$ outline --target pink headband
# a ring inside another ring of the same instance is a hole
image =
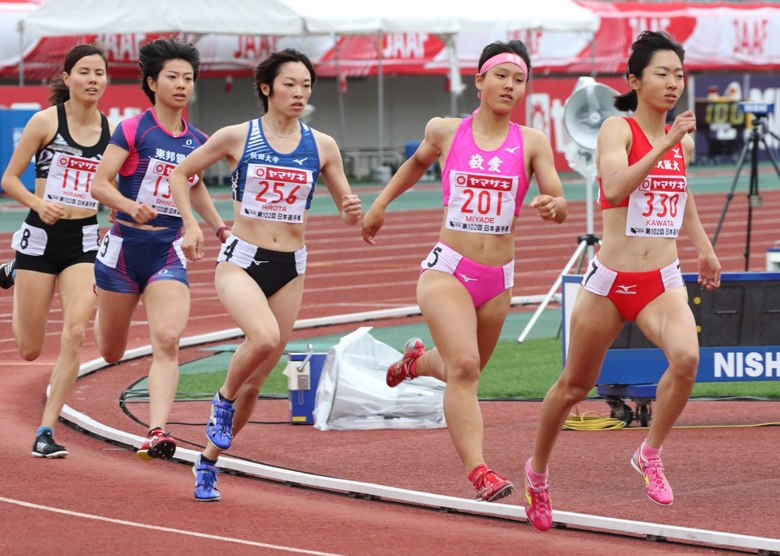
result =
[[[518,55],[506,52],[494,56],[487,60],[479,70],[479,74],[483,75],[492,68],[503,63],[509,63],[520,67],[527,77],[528,73],[527,66],[524,60]]]

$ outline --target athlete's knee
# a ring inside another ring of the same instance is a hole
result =
[[[34,361],[41,355],[43,346],[41,343],[41,345],[30,343],[21,340],[18,344],[18,348],[20,356],[26,361]]]
[[[181,332],[177,330],[163,330],[159,331],[155,331],[152,335],[152,346],[156,355],[163,355],[171,357],[178,357],[179,345],[181,337]]]
[[[699,357],[699,351],[698,346],[681,346],[669,351],[668,357],[670,368],[674,373],[682,378],[691,379],[695,378],[698,369]]]
[[[98,348],[102,358],[108,363],[111,364],[116,363],[121,360],[125,352],[124,348],[120,349],[113,346],[106,346],[102,345],[98,341]]]
[[[84,339],[86,332],[86,326],[82,324],[76,325],[69,325],[63,328],[60,344],[62,350],[68,349],[73,350],[80,351],[83,345]]]
[[[550,391],[557,396],[561,403],[567,406],[572,406],[584,400],[592,388],[592,385],[582,383],[581,381],[569,380],[566,376],[561,376]]]
[[[123,357],[125,350],[125,344],[120,345],[114,341],[110,341],[103,337],[98,328],[95,328],[95,336],[98,349],[101,356],[107,363],[112,364],[118,362]]]
[[[464,353],[449,361],[447,372],[447,382],[459,381],[460,382],[478,382],[480,374],[480,359],[478,354],[474,353]]]
[[[21,326],[17,326],[14,321],[12,328],[13,333],[20,356],[27,361],[32,361],[38,358],[42,352],[44,343],[45,335],[43,334],[32,333],[28,334]]]
[[[246,348],[249,352],[251,359],[259,364],[271,355],[277,348],[280,341],[280,337],[278,333],[274,334],[255,335],[251,337],[247,336],[246,344]]]

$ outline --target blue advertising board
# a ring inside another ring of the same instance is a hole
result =
[[[38,111],[25,109],[0,109],[0,164],[2,168],[0,172],[4,172],[17,145],[24,129],[30,118]],[[22,182],[28,190],[34,191],[35,187],[34,165],[31,161],[21,178]]]

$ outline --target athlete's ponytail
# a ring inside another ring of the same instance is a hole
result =
[[[626,74],[627,78],[632,75],[641,80],[644,69],[649,66],[651,60],[657,51],[668,50],[673,51],[679,58],[682,65],[685,52],[682,45],[670,37],[666,32],[646,31],[641,33],[631,47],[631,53],[628,60]],[[616,109],[623,111],[633,111],[637,109],[638,99],[635,89],[614,97],[614,105]]]

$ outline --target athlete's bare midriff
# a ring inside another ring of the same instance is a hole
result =
[[[63,208],[63,213],[60,219],[67,220],[71,220],[87,218],[95,215],[97,211],[78,207],[63,205],[59,205]],[[35,195],[41,198],[43,198],[46,185],[46,178],[37,178],[35,181]]]
[[[308,217],[308,209],[303,214],[303,223],[277,222],[240,216],[241,202],[234,201],[234,211],[235,217],[232,232],[245,241],[261,248],[284,252],[293,252],[303,247],[305,243],[305,230]]]
[[[513,219],[509,233],[500,235],[459,231],[447,229],[445,225],[447,216],[447,207],[445,207],[445,213],[440,235],[440,241],[444,243],[462,255],[476,262],[486,266],[499,267],[511,262],[514,258],[514,234],[517,218]]]
[[[610,269],[627,272],[643,272],[660,269],[678,259],[675,238],[633,237],[625,236],[627,208],[623,207],[609,208],[602,211],[603,231],[602,245],[598,253],[599,261]]]

